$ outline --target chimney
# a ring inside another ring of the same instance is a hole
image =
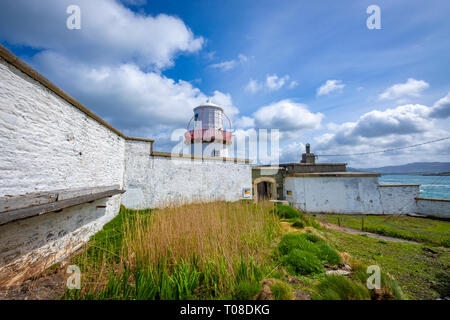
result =
[[[306,152],[302,154],[302,158],[300,162],[300,163],[307,164],[315,164],[315,156],[314,154],[310,152],[310,145],[308,142],[306,145]]]

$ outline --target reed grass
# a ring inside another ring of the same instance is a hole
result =
[[[271,269],[270,261],[267,261],[276,238],[280,234],[279,219],[273,212],[273,205],[269,203],[255,204],[243,201],[233,202],[218,202],[175,205],[152,211],[136,211],[122,208],[120,214],[97,235],[74,261],[82,266],[83,274],[82,289],[66,291],[65,298],[72,299],[191,299],[232,298],[237,285],[244,283],[253,283],[255,288]]]

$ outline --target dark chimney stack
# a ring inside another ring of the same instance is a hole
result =
[[[314,164],[315,162],[315,156],[314,154],[310,152],[310,145],[308,142],[306,145],[306,152],[302,154],[302,158],[300,162],[300,163],[309,164]]]

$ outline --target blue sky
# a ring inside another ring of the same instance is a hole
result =
[[[193,107],[209,96],[226,109],[239,135],[259,128],[280,129],[281,161],[297,161],[306,142],[310,142],[315,153],[338,153],[363,152],[413,144],[450,135],[450,83],[448,75],[450,68],[450,2],[433,0],[427,1],[297,1],[147,1],[140,0],[108,1],[67,1],[45,0],[37,2],[5,0],[0,5],[0,42],[113,125],[128,134],[156,138],[156,149],[169,151],[174,143],[170,141],[170,133],[188,122]],[[346,161],[357,167],[396,164],[418,161],[450,161],[450,143],[443,142],[414,149],[367,157],[324,158],[320,161]],[[70,3],[81,6],[81,30],[69,30],[64,26],[68,15],[64,11]],[[374,4],[381,8],[381,30],[370,30],[366,27],[367,7]]]

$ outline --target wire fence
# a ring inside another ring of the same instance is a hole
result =
[[[450,233],[443,233],[424,230],[420,230],[406,227],[393,224],[385,222],[380,222],[370,218],[370,216],[352,217],[346,217],[338,216],[337,219],[338,224],[340,225],[340,222],[351,221],[359,222],[362,230],[366,227],[367,227],[367,223],[373,223],[382,226],[388,226],[392,228],[407,231],[424,234],[447,237],[450,236]]]

